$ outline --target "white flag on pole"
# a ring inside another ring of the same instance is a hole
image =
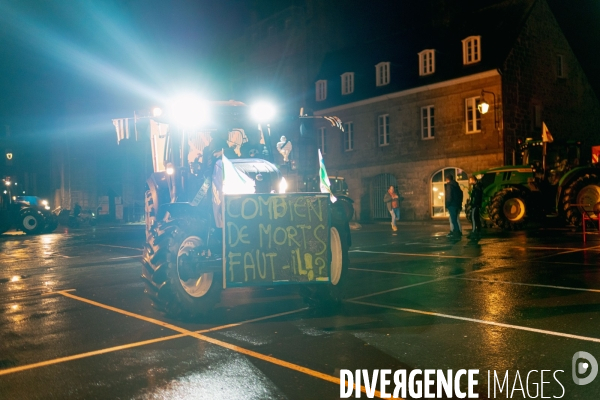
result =
[[[117,136],[117,141],[119,144],[120,140],[126,139],[129,139],[130,136],[129,131],[129,118],[124,118],[120,119],[114,119],[112,120],[116,130]]]

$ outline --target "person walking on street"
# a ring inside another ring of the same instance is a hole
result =
[[[446,184],[444,185],[445,193],[445,205],[447,210],[448,210],[450,222],[450,232],[447,237],[461,238],[462,234],[461,227],[458,221],[458,215],[462,208],[463,193],[460,187],[451,174],[446,177]]]
[[[393,231],[397,231],[396,220],[400,219],[399,209],[399,205],[400,201],[399,197],[395,192],[394,186],[390,186],[383,199],[384,203],[386,203],[387,208],[390,213],[391,217],[391,225]]]
[[[481,182],[474,176],[469,177],[469,182],[471,186],[471,194],[469,199],[471,208],[472,230],[468,237],[469,239],[479,238],[481,234],[481,226],[480,211],[482,204],[483,190]]]

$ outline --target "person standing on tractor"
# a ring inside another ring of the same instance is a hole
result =
[[[387,208],[391,216],[391,225],[393,231],[397,231],[396,220],[398,220],[400,216],[399,213],[399,196],[395,192],[394,186],[390,186],[383,199],[384,203],[386,203]]]
[[[461,189],[455,180],[453,175],[446,175],[445,194],[445,204],[447,211],[448,209],[450,224],[450,232],[447,237],[461,238],[462,236],[461,226],[458,220],[458,215],[462,208],[463,194]]]
[[[474,176],[469,177],[469,182],[471,186],[470,203],[471,209],[472,231],[467,237],[471,239],[479,238],[481,234],[481,226],[480,211],[482,203],[483,197],[483,190],[481,182]]]

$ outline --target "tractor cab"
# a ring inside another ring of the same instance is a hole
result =
[[[574,141],[557,141],[546,143],[545,155],[544,152],[544,143],[540,140],[534,140],[528,139],[520,146],[523,163],[523,165],[530,165],[538,180],[544,180],[552,186],[556,186],[565,173],[575,168],[579,167],[581,154],[581,143]]]

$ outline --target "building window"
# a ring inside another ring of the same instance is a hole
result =
[[[452,175],[459,185],[463,192],[463,205],[462,210],[466,209],[464,206],[468,200],[468,174],[460,168],[450,167],[452,168],[445,168],[434,173],[431,179],[430,191],[431,195],[431,207],[432,217],[448,217],[449,215],[446,210],[445,205],[445,195],[444,186],[446,177]],[[463,211],[461,213],[461,215],[465,215]]]
[[[558,78],[564,78],[566,77],[564,67],[564,59],[562,55],[557,55],[556,62],[556,73]]]
[[[349,72],[341,75],[342,93],[342,95],[345,95],[350,94],[354,92],[354,74],[353,72]]]
[[[419,57],[419,75],[422,76],[431,74],[435,72],[435,54],[434,50],[423,50],[422,52],[418,53]]]
[[[324,154],[327,152],[326,143],[326,128],[322,126],[319,130],[318,140],[319,140],[318,144],[318,148],[320,149],[322,154]]]
[[[480,102],[480,97],[475,97],[471,98],[466,98],[466,133],[475,133],[481,131],[481,115],[478,109],[478,106]]]
[[[384,146],[389,145],[390,139],[389,115],[389,114],[383,115],[378,115],[378,140],[379,146]]]
[[[434,106],[421,107],[421,117],[422,139],[433,139],[435,136],[434,111]]]
[[[390,63],[388,62],[382,62],[376,65],[376,86],[381,86],[389,84],[390,80]]]
[[[326,99],[327,95],[327,81],[325,80],[320,80],[316,82],[316,101],[322,101]]]
[[[349,122],[345,124],[344,125],[344,151],[352,151],[354,148],[354,135],[353,122]]]
[[[476,63],[481,61],[481,36],[470,36],[462,41],[463,47],[463,64],[466,65]]]

